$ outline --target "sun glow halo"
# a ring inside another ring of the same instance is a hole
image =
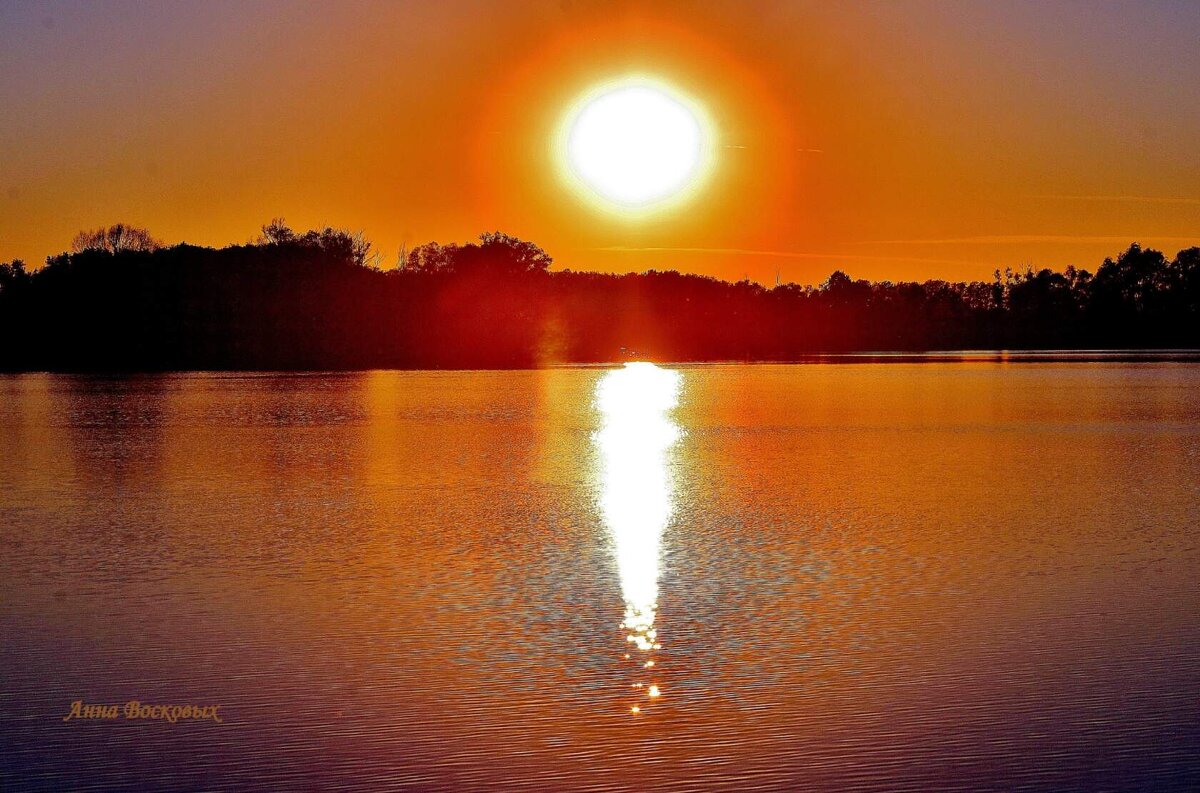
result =
[[[664,83],[643,78],[632,78],[598,87],[582,96],[567,114],[560,128],[557,143],[559,164],[569,182],[586,197],[605,208],[625,214],[638,215],[677,204],[695,191],[712,164],[711,125],[701,106]]]

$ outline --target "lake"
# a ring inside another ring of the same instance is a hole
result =
[[[524,371],[297,374],[224,373],[110,377],[33,374],[0,377],[0,676],[0,787],[7,789],[149,789],[957,790],[1185,790],[1200,787],[1200,363],[1185,356],[973,356],[819,361],[813,364],[586,367]],[[65,719],[75,703],[123,706],[128,702],[219,707],[220,720]]]

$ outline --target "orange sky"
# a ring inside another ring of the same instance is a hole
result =
[[[987,278],[995,267],[1095,265],[1134,239],[1172,252],[1200,241],[1200,4],[1166,2],[1146,4],[597,2],[514,2],[487,3],[3,4],[0,15],[0,261],[19,256],[33,263],[65,248],[78,229],[123,220],[147,226],[162,239],[216,245],[247,240],[270,217],[285,216],[296,228],[327,224],[364,230],[392,259],[400,245],[467,240],[495,228],[538,242],[564,267],[617,271],[672,268],[726,277],[819,282],[835,267],[871,279]],[[716,170],[702,192],[681,209],[637,221],[598,212],[561,183],[550,152],[551,135],[572,100],[594,84],[631,71],[658,75],[705,105],[716,126]]]

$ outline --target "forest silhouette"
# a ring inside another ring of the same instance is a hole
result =
[[[427,244],[402,253],[396,267],[385,269],[363,236],[334,228],[298,233],[276,219],[253,242],[216,249],[185,244],[165,247],[144,230],[121,224],[77,234],[70,252],[47,258],[45,266],[30,271],[18,260],[0,266],[0,369],[11,371],[293,370],[387,368],[512,368],[639,358],[658,361],[799,360],[824,352],[1041,349],[1200,348],[1200,247],[1181,250],[1172,259],[1136,243],[1095,270],[999,272],[989,282],[867,282],[837,271],[818,287],[783,283],[772,288],[668,270],[619,275],[551,269],[552,258],[535,244],[495,231],[470,244]]]

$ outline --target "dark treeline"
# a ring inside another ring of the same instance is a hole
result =
[[[253,243],[214,249],[182,244],[165,248],[143,230],[119,225],[77,235],[71,252],[52,257],[34,272],[18,261],[0,266],[0,368],[10,370],[298,369],[508,367],[644,358],[656,360],[789,360],[824,351],[1200,347],[1200,247],[1180,251],[1173,259],[1135,244],[1091,273],[1076,269],[998,273],[991,282],[871,283],[836,272],[818,287],[783,284],[770,289],[748,281],[734,283],[671,271],[623,275],[550,270],[551,258],[536,245],[496,232],[468,245],[424,245],[405,255],[395,269],[382,270],[363,237],[333,229],[297,234],[276,220]]]

